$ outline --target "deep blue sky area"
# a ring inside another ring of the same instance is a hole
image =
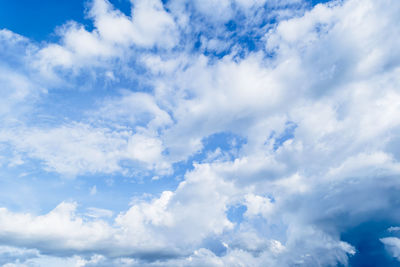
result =
[[[0,29],[6,28],[12,31],[37,41],[41,41],[55,38],[54,31],[56,27],[62,25],[69,20],[73,20],[83,24],[89,29],[92,27],[92,21],[85,18],[86,5],[87,1],[81,0],[0,0]],[[110,2],[116,7],[126,14],[130,14],[130,4],[129,0],[111,0]]]
[[[399,266],[399,262],[386,251],[382,242],[380,242],[380,238],[390,236],[387,230],[390,226],[394,225],[397,222],[382,222],[370,221],[372,222],[363,223],[347,231],[342,236],[342,240],[354,245],[357,252],[355,255],[350,257],[349,264],[354,267],[374,267],[379,266],[392,267]]]

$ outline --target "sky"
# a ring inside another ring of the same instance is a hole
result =
[[[400,8],[400,2],[395,0],[191,0],[58,0],[0,0],[0,265],[7,267],[66,266],[202,266],[400,266]]]

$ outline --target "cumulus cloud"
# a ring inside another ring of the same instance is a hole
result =
[[[400,260],[400,239],[396,237],[388,237],[380,239],[382,243],[383,243],[388,251],[392,256],[398,260]]]
[[[174,21],[171,15],[165,11],[164,7],[161,1],[157,0],[145,1],[132,1],[133,6],[132,11],[132,17],[130,18],[118,11],[113,9],[109,2],[105,0],[95,0],[92,5],[89,14],[93,17],[98,31],[103,39],[112,43],[128,45],[131,44],[136,44],[140,46],[149,47],[156,45],[163,47],[169,48],[175,45],[179,37],[175,27]]]

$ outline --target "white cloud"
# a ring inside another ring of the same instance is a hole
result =
[[[385,247],[391,255],[399,261],[400,261],[400,239],[396,237],[386,237],[379,240],[385,245]]]
[[[173,18],[164,8],[162,2],[158,0],[144,1],[136,1],[132,2],[133,6],[132,11],[131,18],[114,9],[107,0],[94,0],[89,13],[94,19],[96,28],[102,39],[109,43],[118,44],[128,46],[134,44],[145,47],[158,46],[162,48],[171,48],[177,43],[179,36]]]
[[[395,232],[400,231],[400,227],[396,226],[391,226],[393,227],[389,227],[388,230],[390,232]]]
[[[252,216],[261,215],[268,219],[270,211],[273,209],[273,204],[270,199],[263,197],[251,194],[247,194],[245,198],[246,200],[246,205],[247,209],[245,213],[245,216]]]
[[[77,213],[77,203],[62,203],[53,210],[44,215],[36,216],[26,213],[14,213],[4,208],[0,209],[0,236],[10,244],[20,246],[38,248],[41,253],[61,255],[66,251],[70,251],[69,255],[76,253],[87,254],[101,249],[105,255],[114,257],[136,255],[140,258],[145,258],[147,254],[152,255],[157,258],[157,253],[176,255],[188,252],[186,246],[198,245],[206,237],[211,234],[220,234],[226,229],[231,229],[233,225],[226,219],[225,214],[227,197],[219,192],[222,188],[227,194],[231,189],[229,185],[210,175],[208,184],[204,184],[201,174],[209,170],[205,168],[191,174],[187,181],[182,183],[176,192],[165,191],[159,198],[155,198],[148,202],[141,202],[135,203],[126,211],[117,216],[112,226],[98,218],[111,215],[107,212],[100,209],[91,208],[85,218]],[[214,205],[213,210],[209,208],[212,203]]]
[[[37,258],[39,255],[38,251],[34,249],[22,249],[13,247],[5,246],[1,246],[0,249],[0,264],[2,264],[2,266],[26,266],[24,263],[28,260],[33,258]]]
[[[127,91],[122,91],[122,96],[111,99],[106,99],[97,110],[88,115],[100,120],[108,120],[114,123],[122,124],[126,127],[127,126],[135,127],[133,126],[138,125],[143,128],[144,127],[150,131],[165,127],[172,123],[171,117],[165,110],[161,109],[153,96],[149,94],[136,92],[134,93]]]
[[[14,123],[19,121],[19,117],[29,112],[34,104],[42,95],[46,94],[46,90],[40,83],[27,69],[26,60],[30,54],[35,52],[37,48],[27,39],[17,34],[5,29],[0,29],[0,45],[4,51],[0,59],[0,82],[1,86],[0,93],[0,116],[4,124],[9,123]]]
[[[168,162],[164,161],[161,153],[163,151],[161,142],[157,139],[144,134],[134,133],[128,130],[118,131],[113,131],[107,128],[96,128],[87,124],[79,123],[80,124],[63,125],[56,128],[44,129],[19,129],[19,132],[11,132],[7,131],[2,133],[2,140],[10,142],[20,154],[41,160],[48,171],[54,171],[67,176],[75,176],[80,174],[101,172],[106,173],[124,172],[125,168],[120,165],[122,160],[136,161],[140,164],[136,166],[137,170],[155,169],[165,173],[170,167]]]
[[[93,19],[95,28],[90,31],[86,30],[84,26],[72,21],[67,23],[57,29],[57,33],[61,38],[61,44],[50,43],[41,48],[35,56],[33,66],[39,70],[43,76],[50,80],[57,81],[61,69],[63,74],[70,74],[69,70],[72,70],[75,75],[84,68],[101,68],[111,63],[113,59],[117,58],[126,60],[125,55],[134,53],[135,48],[148,48],[157,47],[163,49],[170,49],[178,43],[179,39],[179,34],[172,17],[164,8],[160,0],[144,1],[135,1],[132,10],[132,17],[128,17],[118,10],[115,9],[108,0],[94,0],[90,2],[88,13],[89,18]]]
[[[102,209],[93,207],[89,207],[91,208],[87,208],[87,213],[85,213],[86,216],[94,218],[99,218],[106,217],[104,218],[112,217],[113,213],[111,210]]]
[[[60,254],[63,249],[81,249],[85,250],[89,247],[101,246],[100,242],[111,233],[111,229],[102,221],[86,222],[75,215],[76,203],[62,203],[46,215],[38,216],[33,216],[29,214],[13,213],[3,207],[0,211],[0,223],[3,229],[1,235],[8,243],[19,246],[34,247],[46,253],[59,252]]]

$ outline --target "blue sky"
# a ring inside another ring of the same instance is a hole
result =
[[[400,259],[400,219],[399,215],[400,133],[400,44],[399,19],[400,5],[397,1],[347,0],[318,1],[300,0],[168,0],[8,1],[0,1],[0,190],[0,266],[321,266],[398,266]]]

